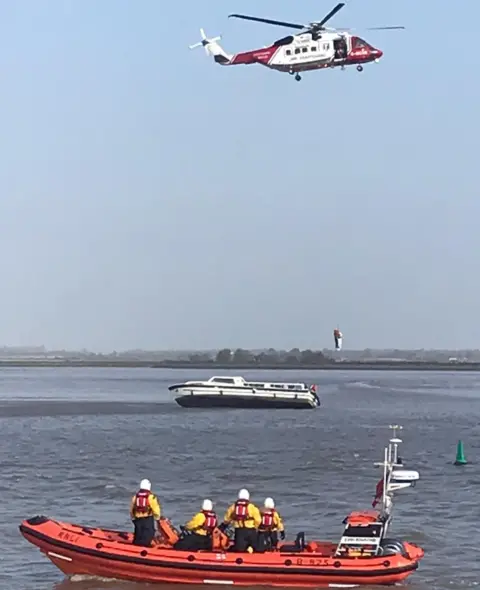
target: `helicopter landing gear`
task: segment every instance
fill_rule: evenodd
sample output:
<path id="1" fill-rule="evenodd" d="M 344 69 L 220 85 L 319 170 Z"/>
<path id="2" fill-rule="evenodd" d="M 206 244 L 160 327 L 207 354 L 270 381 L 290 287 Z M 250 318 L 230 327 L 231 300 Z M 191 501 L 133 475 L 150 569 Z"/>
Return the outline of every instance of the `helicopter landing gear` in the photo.
<path id="1" fill-rule="evenodd" d="M 359 65 L 357 67 L 357 71 L 360 72 L 364 71 L 363 70 L 363 66 Z"/>
<path id="2" fill-rule="evenodd" d="M 301 77 L 299 73 L 297 72 L 296 74 L 294 70 L 289 70 L 289 74 L 291 75 L 295 75 L 295 80 L 299 82 L 301 79 Z"/>

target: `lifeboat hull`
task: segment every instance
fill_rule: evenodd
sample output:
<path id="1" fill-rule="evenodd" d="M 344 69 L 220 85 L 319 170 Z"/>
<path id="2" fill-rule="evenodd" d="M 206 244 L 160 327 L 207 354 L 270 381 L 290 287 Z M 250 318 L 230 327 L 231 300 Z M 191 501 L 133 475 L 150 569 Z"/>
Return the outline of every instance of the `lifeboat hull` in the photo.
<path id="1" fill-rule="evenodd" d="M 383 585 L 401 582 L 415 571 L 424 553 L 422 549 L 410 543 L 404 543 L 409 556 L 397 554 L 384 557 L 334 558 L 335 544 L 322 542 L 310 543 L 303 552 L 289 552 L 286 544 L 280 551 L 261 553 L 237 553 L 229 551 L 180 551 L 160 545 L 149 548 L 133 546 L 131 533 L 85 527 L 61 522 L 42 517 L 35 517 L 21 522 L 20 531 L 26 540 L 38 548 L 67 576 L 86 575 L 149 583 L 212 584 L 223 584 L 243 586 L 314 587 L 336 585 Z"/>

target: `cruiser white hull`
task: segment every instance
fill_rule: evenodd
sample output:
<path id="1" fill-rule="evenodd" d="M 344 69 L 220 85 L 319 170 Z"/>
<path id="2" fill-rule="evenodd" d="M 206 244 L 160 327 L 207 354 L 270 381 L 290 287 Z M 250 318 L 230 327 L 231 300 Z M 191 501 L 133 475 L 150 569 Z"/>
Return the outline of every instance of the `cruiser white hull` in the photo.
<path id="1" fill-rule="evenodd" d="M 261 408 L 288 409 L 314 409 L 320 405 L 319 400 L 312 393 L 267 392 L 263 391 L 203 388 L 194 388 L 182 386 L 169 388 L 179 396 L 175 398 L 176 403 L 183 407 L 204 407 L 257 409 Z"/>
<path id="2" fill-rule="evenodd" d="M 178 395 L 174 400 L 182 407 L 237 408 L 314 409 L 320 405 L 320 401 L 317 395 L 315 386 L 308 387 L 305 383 L 294 383 L 247 381 L 241 376 L 215 376 L 206 381 L 189 381 L 179 384 L 171 385 L 168 389 Z"/>

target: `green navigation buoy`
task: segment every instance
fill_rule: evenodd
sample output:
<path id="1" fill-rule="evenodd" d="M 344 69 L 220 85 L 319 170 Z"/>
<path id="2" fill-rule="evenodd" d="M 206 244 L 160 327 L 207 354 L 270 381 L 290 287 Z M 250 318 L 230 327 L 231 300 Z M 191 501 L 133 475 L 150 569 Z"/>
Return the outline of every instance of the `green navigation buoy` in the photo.
<path id="1" fill-rule="evenodd" d="M 459 466 L 468 464 L 467 463 L 467 461 L 465 457 L 463 443 L 460 439 L 457 444 L 457 448 L 456 457 L 454 464 L 454 465 Z"/>

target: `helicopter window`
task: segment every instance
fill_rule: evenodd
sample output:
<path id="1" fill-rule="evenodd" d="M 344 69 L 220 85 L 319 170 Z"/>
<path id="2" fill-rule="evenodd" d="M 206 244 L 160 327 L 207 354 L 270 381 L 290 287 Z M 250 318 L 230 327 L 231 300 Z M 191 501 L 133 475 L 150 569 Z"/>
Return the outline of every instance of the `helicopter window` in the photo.
<path id="1" fill-rule="evenodd" d="M 328 51 L 329 49 L 329 43 L 324 43 L 323 45 L 323 49 L 324 51 Z"/>
<path id="2" fill-rule="evenodd" d="M 368 48 L 370 47 L 368 43 L 367 43 L 362 39 L 357 37 L 355 38 L 354 39 L 354 45 L 353 43 L 354 48 Z"/>
<path id="3" fill-rule="evenodd" d="M 311 51 L 314 52 L 318 49 L 317 48 L 316 46 L 311 46 Z"/>
<path id="4" fill-rule="evenodd" d="M 299 54 L 300 53 L 300 49 L 298 48 L 295 49 L 295 54 Z"/>
<path id="5" fill-rule="evenodd" d="M 307 53 L 308 51 L 308 47 L 303 47 L 302 49 L 302 53 Z"/>
<path id="6" fill-rule="evenodd" d="M 288 49 L 286 51 L 286 55 L 289 55 L 290 56 L 292 52 L 290 51 L 292 50 Z"/>

